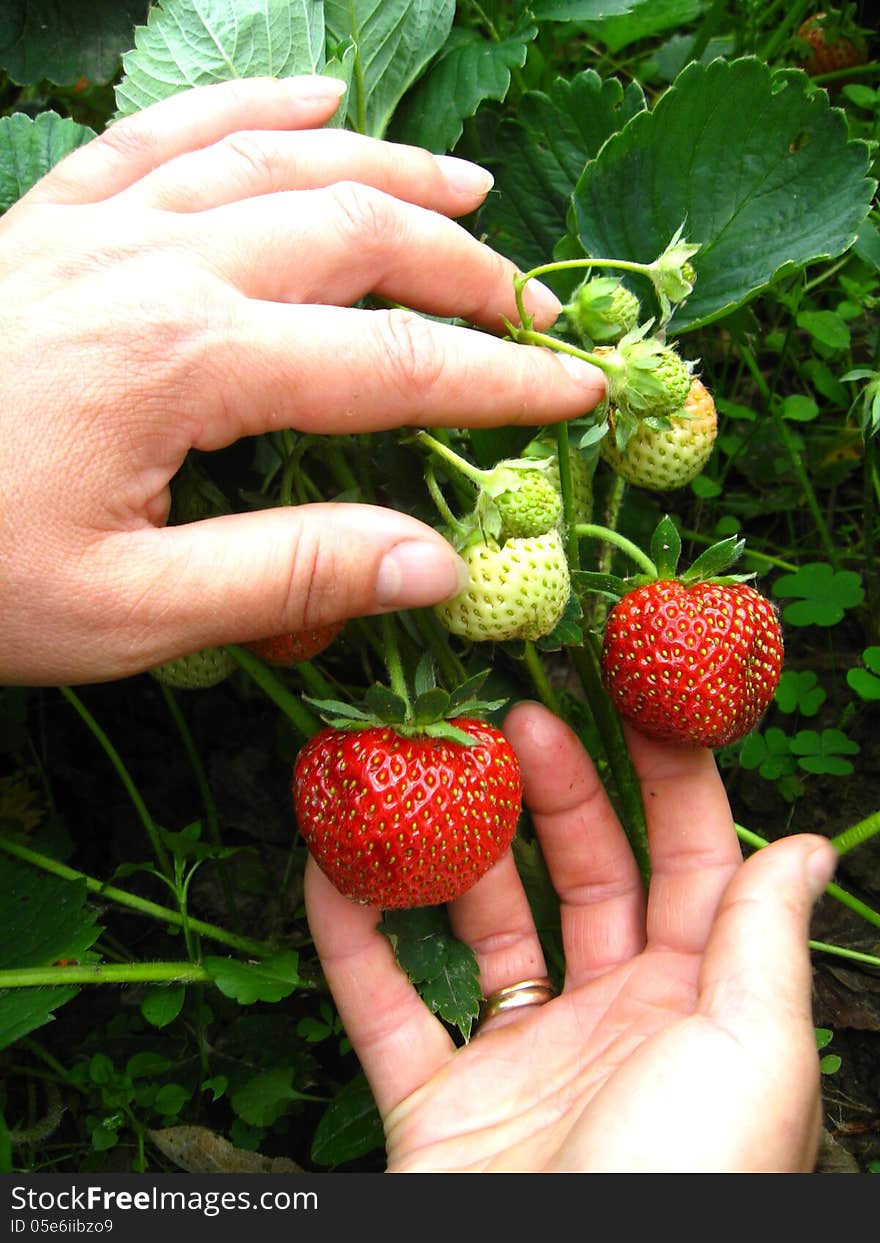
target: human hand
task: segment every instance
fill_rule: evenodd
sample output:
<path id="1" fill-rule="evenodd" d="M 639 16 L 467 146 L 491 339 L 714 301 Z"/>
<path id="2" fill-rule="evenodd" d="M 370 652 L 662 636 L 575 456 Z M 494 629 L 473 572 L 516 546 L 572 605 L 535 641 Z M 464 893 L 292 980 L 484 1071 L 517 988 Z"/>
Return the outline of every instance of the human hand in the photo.
<path id="1" fill-rule="evenodd" d="M 198 648 L 316 626 L 354 616 L 436 603 L 460 590 L 460 561 L 439 534 L 401 512 L 348 504 L 289 507 L 166 528 L 170 481 L 190 449 L 215 450 L 249 435 L 286 427 L 321 434 L 365 432 L 405 425 L 539 424 L 577 416 L 603 395 L 603 376 L 587 364 L 403 311 L 364 311 L 351 306 L 368 291 L 436 316 L 459 316 L 493 332 L 516 315 L 511 265 L 449 218 L 475 210 L 489 189 L 490 178 L 471 164 L 321 126 L 337 107 L 341 86 L 327 78 L 256 79 L 195 89 L 124 119 L 62 161 L 0 219 L 0 331 L 4 352 L 0 383 L 0 585 L 6 604 L 0 624 L 0 681 L 39 684 L 109 679 L 130 674 Z M 551 293 L 529 283 L 529 311 L 546 327 L 561 309 Z"/>
<path id="2" fill-rule="evenodd" d="M 810 1005 L 808 926 L 811 905 L 829 881 L 837 855 L 825 839 L 803 834 L 772 845 L 743 864 L 728 804 L 711 752 L 664 746 L 631 732 L 628 743 L 643 787 L 653 872 L 648 901 L 631 851 L 590 760 L 567 725 L 538 705 L 521 704 L 508 715 L 504 728 L 520 758 L 527 802 L 560 903 L 567 972 L 562 994 L 538 1008 L 512 1010 L 487 1020 L 467 1045 L 458 1050 L 394 961 L 389 941 L 376 930 L 378 912 L 343 899 L 311 861 L 306 874 L 306 901 L 312 934 L 348 1036 L 371 1084 L 385 1126 L 389 1172 L 795 1172 L 813 1169 L 820 1130 L 819 1070 Z M 542 948 L 510 853 L 449 909 L 453 930 L 477 955 L 484 995 L 519 981 L 547 974 Z"/>

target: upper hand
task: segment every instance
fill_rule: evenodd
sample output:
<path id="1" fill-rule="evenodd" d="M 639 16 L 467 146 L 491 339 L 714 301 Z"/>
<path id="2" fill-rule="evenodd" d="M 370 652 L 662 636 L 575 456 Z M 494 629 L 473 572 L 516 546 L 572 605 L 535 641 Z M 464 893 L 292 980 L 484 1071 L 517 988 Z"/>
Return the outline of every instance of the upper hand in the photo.
<path id="1" fill-rule="evenodd" d="M 364 432 L 410 424 L 462 426 L 550 422 L 589 410 L 604 390 L 601 374 L 583 363 L 579 379 L 558 355 L 403 311 L 363 311 L 350 305 L 369 292 L 437 316 L 459 316 L 498 334 L 515 314 L 512 265 L 449 219 L 476 209 L 491 184 L 476 166 L 348 133 L 319 129 L 337 107 L 339 92 L 327 79 L 309 77 L 276 81 L 259 79 L 195 89 L 121 121 L 62 161 L 0 220 L 0 332 L 5 346 L 0 388 L 2 588 L 8 602 L 0 629 L 0 680 L 40 683 L 116 678 L 204 646 L 249 639 L 365 614 L 438 602 L 460 589 L 458 559 L 438 533 L 402 513 L 350 505 L 277 509 L 169 528 L 169 483 L 190 449 L 215 450 L 243 437 L 283 427 L 324 434 Z M 559 314 L 557 299 L 529 283 L 530 310 L 544 327 Z"/>
<path id="2" fill-rule="evenodd" d="M 344 1025 L 383 1114 L 390 1171 L 722 1171 L 808 1171 L 814 1166 L 819 1134 L 819 1068 L 810 1008 L 809 917 L 812 902 L 826 886 L 836 856 L 825 839 L 799 835 L 761 851 L 743 865 L 726 796 L 710 752 L 668 747 L 631 733 L 630 747 L 640 776 L 649 829 L 652 875 L 648 902 L 633 856 L 592 765 L 569 727 L 537 705 L 518 705 L 504 725 L 521 761 L 526 797 L 560 906 L 566 965 L 563 993 L 540 1008 L 512 1010 L 487 1021 L 465 1047 L 458 1050 L 394 961 L 390 943 L 377 929 L 378 913 L 339 896 L 311 861 L 305 877 L 310 928 Z M 539 937 L 510 853 L 449 909 L 453 930 L 477 954 L 483 993 L 547 973 Z"/>

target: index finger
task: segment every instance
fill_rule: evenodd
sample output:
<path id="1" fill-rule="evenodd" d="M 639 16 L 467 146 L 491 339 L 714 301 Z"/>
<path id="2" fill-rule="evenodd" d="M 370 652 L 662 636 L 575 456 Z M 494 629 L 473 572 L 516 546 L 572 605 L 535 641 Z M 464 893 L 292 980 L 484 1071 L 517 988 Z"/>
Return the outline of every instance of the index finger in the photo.
<path id="1" fill-rule="evenodd" d="M 234 132 L 247 129 L 295 129 L 323 125 L 334 113 L 345 88 L 343 82 L 319 75 L 302 75 L 283 79 L 255 78 L 206 85 L 175 95 L 111 124 L 101 135 L 66 156 L 23 197 L 29 202 L 84 203 L 100 201 L 126 188 L 167 161 L 186 152 L 199 150 Z"/>

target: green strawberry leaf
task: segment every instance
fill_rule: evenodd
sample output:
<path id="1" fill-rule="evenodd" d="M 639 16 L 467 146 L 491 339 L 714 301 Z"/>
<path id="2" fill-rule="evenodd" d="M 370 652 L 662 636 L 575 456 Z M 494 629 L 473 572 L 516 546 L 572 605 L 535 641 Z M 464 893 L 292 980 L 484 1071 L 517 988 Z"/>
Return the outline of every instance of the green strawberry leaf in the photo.
<path id="1" fill-rule="evenodd" d="M 319 1121 L 312 1140 L 310 1155 L 316 1166 L 335 1167 L 356 1160 L 384 1146 L 384 1132 L 382 1122 L 371 1090 L 364 1074 L 360 1072 L 336 1094 Z"/>
<path id="2" fill-rule="evenodd" d="M 458 27 L 453 29 L 438 60 L 403 102 L 394 119 L 392 132 L 394 139 L 440 153 L 452 150 L 461 136 L 465 119 L 473 116 L 485 100 L 503 101 L 509 89 L 512 69 L 523 67 L 527 56 L 529 43 L 536 37 L 538 27 L 528 22 L 506 38 L 489 41 L 473 30 Z"/>
<path id="3" fill-rule="evenodd" d="M 476 116 L 485 166 L 495 175 L 495 186 L 477 216 L 476 232 L 525 270 L 545 263 L 567 231 L 566 218 L 570 196 L 587 161 L 595 157 L 604 142 L 645 105 L 643 90 L 634 82 L 625 87 L 614 78 L 604 79 L 593 70 L 586 70 L 569 79 L 558 77 L 545 92 L 527 92 L 517 105 L 516 119 L 502 119 L 486 108 Z M 567 296 L 585 273 L 577 269 L 562 276 L 546 277 L 561 296 Z"/>
<path id="4" fill-rule="evenodd" d="M 135 23 L 143 18 L 147 7 L 143 0 L 92 0 L 73 4 L 68 0 L 4 0 L 0 15 L 0 65 L 17 84 L 35 83 L 45 79 L 57 85 L 73 85 L 83 76 L 97 85 L 110 82 L 118 72 L 120 57 L 131 45 Z"/>
<path id="5" fill-rule="evenodd" d="M 576 594 L 572 591 L 569 596 L 564 612 L 552 631 L 536 640 L 534 645 L 541 651 L 556 651 L 567 646 L 579 646 L 583 641 L 583 630 L 581 624 L 583 617 L 583 610 Z"/>
<path id="6" fill-rule="evenodd" d="M 577 233 L 586 253 L 649 263 L 659 256 L 681 222 L 686 221 L 687 240 L 702 247 L 692 262 L 698 276 L 692 294 L 675 311 L 670 327 L 680 334 L 728 314 L 782 275 L 822 258 L 833 258 L 851 247 L 869 208 L 876 185 L 869 175 L 869 152 L 863 143 L 850 138 L 843 112 L 830 106 L 827 92 L 816 90 L 802 72 L 772 70 L 756 57 L 688 64 L 650 110 L 637 113 L 586 166 L 573 194 L 573 212 Z M 645 283 L 643 302 L 647 307 L 652 296 Z M 642 297 L 643 285 L 633 287 Z"/>
<path id="7" fill-rule="evenodd" d="M 464 1038 L 469 1039 L 474 1021 L 478 1015 L 482 997 L 479 981 L 479 968 L 472 949 L 462 942 L 454 941 L 450 945 L 443 967 L 438 975 L 424 983 L 420 991 L 425 1003 L 446 1022 L 458 1028 Z"/>
<path id="8" fill-rule="evenodd" d="M 278 1002 L 293 993 L 300 982 L 298 966 L 299 959 L 296 951 L 281 951 L 256 964 L 210 955 L 203 960 L 203 965 L 220 991 L 242 1005 L 250 1005 L 259 1001 L 268 1002 Z"/>
<path id="9" fill-rule="evenodd" d="M 179 0 L 150 7 L 146 25 L 135 29 L 135 47 L 123 57 L 123 76 L 116 88 L 118 115 L 128 115 L 192 86 L 254 76 L 284 77 L 321 71 L 324 64 L 324 12 L 331 7 L 320 0 Z"/>
<path id="10" fill-rule="evenodd" d="M 402 97 L 424 72 L 434 57 L 446 44 L 455 14 L 455 0 L 380 0 L 324 0 L 322 7 L 329 37 L 338 42 L 350 39 L 357 49 L 353 88 L 348 102 L 347 119 L 351 128 L 374 137 L 382 137 Z M 284 0 L 286 8 L 291 0 Z"/>
<path id="11" fill-rule="evenodd" d="M 667 515 L 660 520 L 652 535 L 650 550 L 650 555 L 656 567 L 660 579 L 674 578 L 681 552 L 681 539 L 677 529 L 671 518 Z"/>
<path id="12" fill-rule="evenodd" d="M 0 118 L 0 213 L 6 211 L 55 165 L 63 157 L 96 136 L 94 130 L 48 110 L 32 118 L 21 112 Z"/>
<path id="13" fill-rule="evenodd" d="M 856 571 L 836 571 L 829 563 L 816 562 L 803 565 L 796 573 L 782 576 L 773 583 L 772 596 L 784 599 L 795 599 L 795 603 L 784 606 L 782 615 L 785 622 L 797 626 L 815 625 L 829 627 L 841 621 L 847 609 L 855 608 L 864 601 L 864 590 L 861 577 Z"/>

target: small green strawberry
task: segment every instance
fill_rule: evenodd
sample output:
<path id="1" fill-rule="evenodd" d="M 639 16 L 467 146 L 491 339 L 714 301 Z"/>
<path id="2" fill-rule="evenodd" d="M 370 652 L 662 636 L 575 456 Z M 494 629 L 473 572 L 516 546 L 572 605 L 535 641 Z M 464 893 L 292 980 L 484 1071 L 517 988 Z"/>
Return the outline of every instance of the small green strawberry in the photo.
<path id="1" fill-rule="evenodd" d="M 572 490 L 572 519 L 574 523 L 589 523 L 592 519 L 594 499 L 593 490 L 593 470 L 585 455 L 575 448 L 570 447 L 568 453 L 569 468 Z M 561 488 L 559 462 L 555 446 L 537 438 L 529 444 L 524 452 L 526 458 L 546 459 L 548 475 L 561 498 Z"/>
<path id="2" fill-rule="evenodd" d="M 558 526 L 562 518 L 562 501 L 558 485 L 553 480 L 551 463 L 542 459 L 504 459 L 489 469 L 480 469 L 425 432 L 421 432 L 417 438 L 435 454 L 476 485 L 478 490 L 473 511 L 462 523 L 458 542 L 466 543 L 475 531 L 501 539 L 511 538 L 526 539 L 539 536 Z"/>
<path id="3" fill-rule="evenodd" d="M 236 662 L 223 648 L 216 647 L 203 649 L 170 661 L 149 670 L 152 676 L 165 685 L 179 689 L 204 689 L 217 685 L 228 677 L 236 667 Z"/>
<path id="4" fill-rule="evenodd" d="M 712 396 L 699 379 L 693 379 L 683 410 L 663 419 L 641 418 L 624 446 L 619 448 L 615 410 L 608 409 L 609 431 L 601 443 L 601 455 L 619 476 L 637 486 L 653 491 L 670 491 L 684 486 L 700 473 L 711 455 L 717 432 L 717 414 Z"/>
<path id="5" fill-rule="evenodd" d="M 609 406 L 631 419 L 647 417 L 667 417 L 678 411 L 685 405 L 691 384 L 692 364 L 684 360 L 672 346 L 666 345 L 656 338 L 635 337 L 632 333 L 616 347 L 598 347 L 595 352 L 607 377 L 607 399 Z"/>
<path id="6" fill-rule="evenodd" d="M 480 540 L 464 547 L 460 554 L 468 567 L 470 578 L 468 586 L 454 598 L 435 606 L 436 615 L 448 630 L 473 642 L 502 642 L 512 640 L 535 640 L 550 633 L 562 617 L 570 596 L 571 582 L 565 553 L 558 528 L 537 537 L 509 539 L 502 545 L 491 539 Z"/>
<path id="7" fill-rule="evenodd" d="M 616 342 L 638 325 L 641 309 L 639 299 L 615 277 L 592 277 L 583 281 L 574 292 L 570 301 L 563 308 L 567 320 L 583 344 Z"/>

